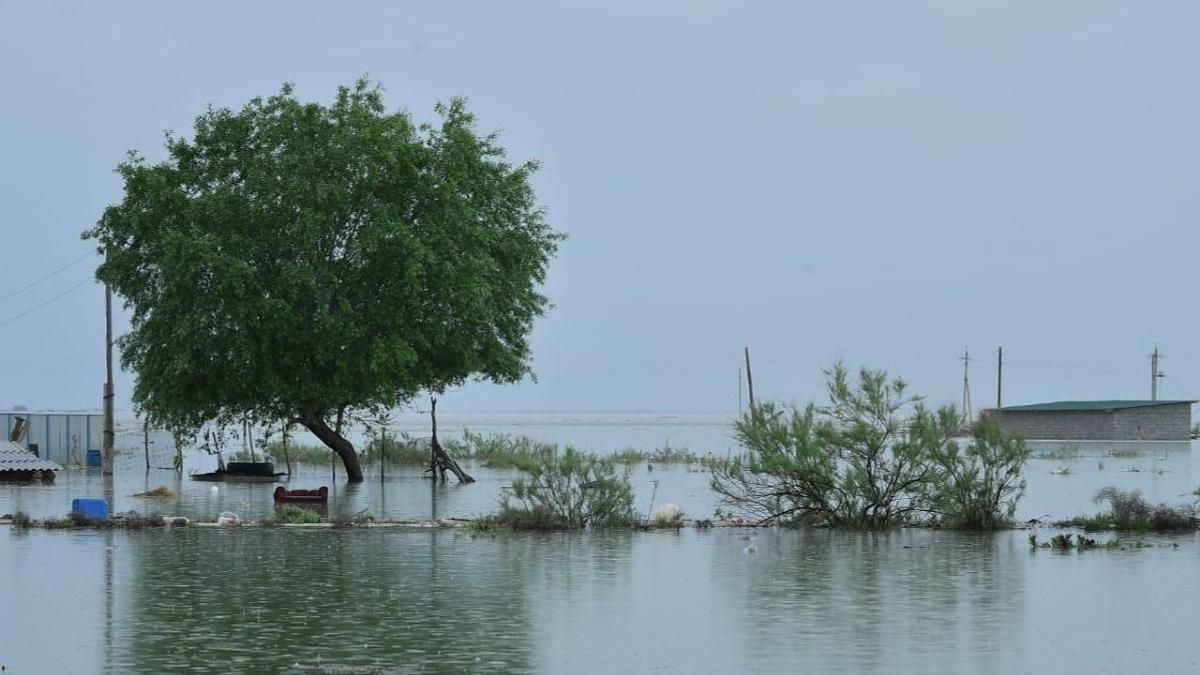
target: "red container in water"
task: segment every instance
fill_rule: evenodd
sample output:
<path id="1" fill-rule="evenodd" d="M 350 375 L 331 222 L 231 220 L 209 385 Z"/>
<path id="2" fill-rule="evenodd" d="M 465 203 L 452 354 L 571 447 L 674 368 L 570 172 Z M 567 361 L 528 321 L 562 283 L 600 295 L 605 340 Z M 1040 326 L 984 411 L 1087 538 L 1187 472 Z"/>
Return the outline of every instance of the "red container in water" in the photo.
<path id="1" fill-rule="evenodd" d="M 293 490 L 288 490 L 281 485 L 274 490 L 273 497 L 276 503 L 284 502 L 327 503 L 328 493 L 327 487 L 323 486 L 316 490 L 305 490 L 301 489 Z"/>

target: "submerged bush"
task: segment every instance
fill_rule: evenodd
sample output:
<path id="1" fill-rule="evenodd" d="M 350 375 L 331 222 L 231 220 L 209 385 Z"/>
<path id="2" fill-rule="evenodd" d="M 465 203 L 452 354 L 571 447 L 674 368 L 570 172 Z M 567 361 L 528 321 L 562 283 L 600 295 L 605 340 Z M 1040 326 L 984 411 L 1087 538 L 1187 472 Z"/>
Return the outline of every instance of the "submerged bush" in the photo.
<path id="1" fill-rule="evenodd" d="M 994 419 L 984 418 L 974 425 L 971 442 L 963 448 L 951 440 L 935 451 L 934 461 L 940 466 L 931 490 L 932 506 L 940 525 L 961 529 L 982 530 L 997 529 L 1010 524 L 1018 502 L 1025 492 L 1026 482 L 1022 474 L 1023 465 L 1030 456 L 1030 448 L 1022 438 L 1004 436 Z"/>
<path id="2" fill-rule="evenodd" d="M 1188 504 L 1170 506 L 1164 503 L 1153 505 L 1146 501 L 1139 490 L 1124 491 L 1110 485 L 1098 491 L 1094 497 L 1096 504 L 1108 504 L 1108 510 L 1089 517 L 1081 516 L 1073 519 L 1068 523 L 1089 530 L 1155 531 L 1159 532 L 1182 531 L 1197 529 L 1196 505 Z"/>
<path id="3" fill-rule="evenodd" d="M 592 527 L 628 526 L 634 523 L 633 492 L 627 469 L 620 472 L 614 464 L 569 448 L 560 455 L 552 455 L 541 463 L 528 467 L 529 476 L 514 480 L 511 492 L 504 496 L 499 517 L 500 522 L 518 529 L 580 529 Z"/>
<path id="4" fill-rule="evenodd" d="M 804 523 L 868 529 L 883 529 L 912 522 L 938 522 L 964 528 L 993 528 L 1007 521 L 1024 489 L 1020 467 L 1030 452 L 1022 441 L 1004 438 L 993 424 L 985 422 L 976 428 L 974 440 L 963 450 L 953 439 L 962 419 L 953 405 L 932 410 L 924 406 L 921 397 L 908 394 L 906 383 L 882 371 L 860 370 L 854 384 L 842 363 L 826 371 L 829 402 L 824 406 L 781 408 L 770 402 L 756 406 L 737 422 L 736 434 L 747 453 L 712 464 L 712 487 L 732 511 L 761 522 Z"/>

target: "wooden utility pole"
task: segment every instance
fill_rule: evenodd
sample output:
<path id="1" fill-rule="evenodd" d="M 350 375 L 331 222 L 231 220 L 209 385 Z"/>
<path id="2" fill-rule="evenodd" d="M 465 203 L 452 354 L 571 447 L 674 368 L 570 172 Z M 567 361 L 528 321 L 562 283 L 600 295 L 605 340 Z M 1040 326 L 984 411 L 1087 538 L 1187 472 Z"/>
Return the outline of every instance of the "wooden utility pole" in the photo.
<path id="1" fill-rule="evenodd" d="M 103 390 L 102 447 L 102 475 L 113 475 L 113 458 L 115 441 L 114 424 L 114 403 L 113 360 L 112 349 L 113 345 L 112 328 L 112 294 L 110 285 L 105 283 L 105 302 L 106 336 L 105 341 L 106 379 Z"/>
<path id="2" fill-rule="evenodd" d="M 744 347 L 744 352 L 746 368 L 746 374 L 748 390 L 748 397 L 750 410 L 752 414 L 755 412 L 755 401 L 751 368 L 750 363 L 750 356 L 748 347 Z"/>
<path id="3" fill-rule="evenodd" d="M 1002 406 L 1002 379 L 1003 357 L 1003 350 L 1002 346 L 998 348 L 997 369 L 997 386 L 996 407 L 998 411 Z"/>
<path id="4" fill-rule="evenodd" d="M 150 445 L 149 436 L 149 432 L 148 415 L 144 419 L 143 429 L 144 439 L 144 445 L 145 467 L 148 472 L 150 468 L 149 443 Z"/>

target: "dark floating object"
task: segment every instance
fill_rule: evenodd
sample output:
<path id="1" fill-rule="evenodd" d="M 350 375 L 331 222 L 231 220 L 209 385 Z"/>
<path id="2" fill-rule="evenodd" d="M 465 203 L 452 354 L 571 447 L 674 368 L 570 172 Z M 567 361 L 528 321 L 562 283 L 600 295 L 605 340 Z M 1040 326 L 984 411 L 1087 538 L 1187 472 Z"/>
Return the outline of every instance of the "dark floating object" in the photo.
<path id="1" fill-rule="evenodd" d="M 327 503 L 328 497 L 328 488 L 323 486 L 316 490 L 307 490 L 303 489 L 289 490 L 282 486 L 275 488 L 273 495 L 275 503 L 290 502 L 319 503 L 323 504 Z"/>
<path id="2" fill-rule="evenodd" d="M 282 472 L 275 472 L 273 462 L 229 462 L 225 469 L 207 473 L 192 474 L 191 478 L 195 480 L 213 482 L 242 482 L 247 483 L 270 482 L 279 482 L 286 474 Z"/>

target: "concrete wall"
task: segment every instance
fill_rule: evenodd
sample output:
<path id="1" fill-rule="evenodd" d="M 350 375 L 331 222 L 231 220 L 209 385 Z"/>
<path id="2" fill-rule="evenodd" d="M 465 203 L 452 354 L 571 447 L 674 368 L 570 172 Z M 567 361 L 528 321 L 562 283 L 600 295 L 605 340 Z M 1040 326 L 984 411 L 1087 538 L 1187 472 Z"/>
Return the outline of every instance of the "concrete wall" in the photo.
<path id="1" fill-rule="evenodd" d="M 1191 421 L 1191 404 L 1173 404 L 1158 406 L 1122 409 L 1109 412 L 1103 411 L 1032 411 L 1000 410 L 1000 424 L 1005 433 L 1020 435 L 1028 439 L 1047 440 L 1150 440 L 1181 441 L 1190 439 Z M 987 411 L 993 416 L 996 411 Z"/>

